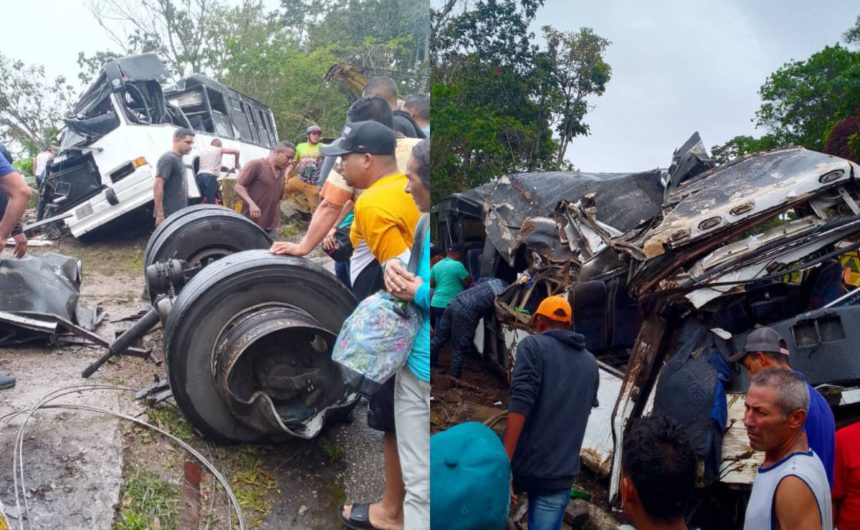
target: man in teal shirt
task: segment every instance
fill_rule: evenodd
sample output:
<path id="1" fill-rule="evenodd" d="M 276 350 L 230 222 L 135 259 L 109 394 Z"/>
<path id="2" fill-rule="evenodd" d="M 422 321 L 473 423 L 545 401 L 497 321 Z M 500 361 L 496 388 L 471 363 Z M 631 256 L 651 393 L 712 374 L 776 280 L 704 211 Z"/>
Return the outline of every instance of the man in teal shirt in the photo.
<path id="1" fill-rule="evenodd" d="M 472 283 L 472 278 L 463 264 L 459 261 L 460 257 L 459 247 L 453 246 L 448 249 L 447 256 L 435 264 L 430 270 L 430 285 L 434 289 L 431 301 L 431 325 L 435 328 L 436 322 L 450 302 L 462 291 Z"/>

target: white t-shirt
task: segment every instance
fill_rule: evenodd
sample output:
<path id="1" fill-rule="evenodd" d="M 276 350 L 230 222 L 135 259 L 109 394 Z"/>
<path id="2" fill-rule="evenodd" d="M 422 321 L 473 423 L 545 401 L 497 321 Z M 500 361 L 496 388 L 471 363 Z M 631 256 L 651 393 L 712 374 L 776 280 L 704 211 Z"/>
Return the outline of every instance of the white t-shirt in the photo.
<path id="1" fill-rule="evenodd" d="M 53 154 L 48 151 L 44 151 L 37 154 L 35 161 L 36 166 L 34 173 L 36 175 L 42 175 L 47 167 L 49 161 L 53 158 Z"/>
<path id="2" fill-rule="evenodd" d="M 199 158 L 199 168 L 198 173 L 206 173 L 214 175 L 217 177 L 220 176 L 220 171 L 222 163 L 222 148 L 210 145 L 201 150 Z"/>
<path id="3" fill-rule="evenodd" d="M 368 265 L 372 263 L 375 259 L 368 246 L 366 241 L 362 240 L 354 249 L 350 259 L 350 282 L 354 285 L 356 280 L 359 275 Z"/>

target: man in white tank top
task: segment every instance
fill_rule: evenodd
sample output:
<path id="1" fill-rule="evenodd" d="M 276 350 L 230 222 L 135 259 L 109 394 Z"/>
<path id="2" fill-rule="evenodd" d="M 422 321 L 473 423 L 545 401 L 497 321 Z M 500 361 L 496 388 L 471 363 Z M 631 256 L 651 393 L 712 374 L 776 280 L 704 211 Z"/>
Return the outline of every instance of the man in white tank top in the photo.
<path id="1" fill-rule="evenodd" d="M 765 452 L 765 460 L 756 475 L 746 513 L 744 530 L 794 529 L 832 530 L 832 517 L 829 482 L 821 460 L 809 447 L 803 430 L 809 405 L 809 393 L 805 382 L 791 371 L 780 368 L 770 368 L 757 373 L 751 380 L 746 400 L 745 424 L 752 449 Z"/>

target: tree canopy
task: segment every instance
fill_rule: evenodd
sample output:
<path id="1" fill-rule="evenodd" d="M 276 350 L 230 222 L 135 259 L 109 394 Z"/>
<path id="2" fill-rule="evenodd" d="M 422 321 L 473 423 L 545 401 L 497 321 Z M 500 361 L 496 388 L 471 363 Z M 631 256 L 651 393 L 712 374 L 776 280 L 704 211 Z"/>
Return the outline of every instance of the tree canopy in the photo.
<path id="1" fill-rule="evenodd" d="M 362 70 L 367 78 L 386 74 L 397 81 L 401 94 L 429 91 L 429 16 L 427 0 L 282 0 L 280 10 L 267 12 L 261 0 L 244 0 L 237 6 L 223 0 L 87 0 L 90 10 L 115 46 L 89 54 L 79 53 L 80 83 L 87 84 L 109 58 L 155 51 L 170 70 L 167 84 L 195 72 L 207 75 L 255 98 L 271 107 L 281 139 L 299 140 L 309 123 L 319 124 L 327 135 L 337 135 L 344 123 L 350 98 L 336 83 L 323 81 L 326 73 L 334 64 L 350 64 Z M 47 80 L 41 67 L 28 65 L 0 56 L 0 73 L 4 73 L 0 86 L 0 140 L 14 138 L 30 152 L 48 143 L 73 101 L 71 88 L 65 79 Z"/>
<path id="2" fill-rule="evenodd" d="M 760 90 L 763 103 L 756 115 L 757 124 L 766 128 L 773 137 L 777 145 L 783 146 L 797 144 L 819 151 L 823 150 L 827 134 L 834 124 L 850 115 L 860 103 L 860 54 L 838 45 L 826 47 L 806 60 L 789 63 L 770 75 Z"/>
<path id="3" fill-rule="evenodd" d="M 510 172 L 562 169 L 573 166 L 563 158 L 570 139 L 590 133 L 585 119 L 590 108 L 588 98 L 602 95 L 612 70 L 603 57 L 609 42 L 585 27 L 575 32 L 561 32 L 548 26 L 543 28 L 546 43 L 543 48 L 535 44 L 535 35 L 528 30 L 544 0 L 480 0 L 473 2 L 446 0 L 439 9 L 431 11 L 431 50 L 433 149 L 431 153 L 431 184 L 434 201 L 455 192 L 465 190 Z"/>
<path id="4" fill-rule="evenodd" d="M 32 154 L 54 143 L 57 130 L 64 112 L 72 101 L 73 89 L 62 75 L 51 80 L 46 76 L 44 67 L 26 64 L 21 61 L 11 59 L 0 53 L 0 142 L 9 143 L 13 141 Z"/>

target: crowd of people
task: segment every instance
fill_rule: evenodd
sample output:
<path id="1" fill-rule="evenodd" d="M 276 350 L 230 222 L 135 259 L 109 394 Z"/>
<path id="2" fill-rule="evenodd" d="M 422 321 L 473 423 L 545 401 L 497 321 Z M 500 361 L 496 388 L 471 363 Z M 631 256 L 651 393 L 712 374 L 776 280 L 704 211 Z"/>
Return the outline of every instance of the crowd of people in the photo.
<path id="1" fill-rule="evenodd" d="M 566 296 L 549 296 L 540 303 L 532 319 L 535 334 L 524 338 L 517 347 L 503 444 L 491 430 L 476 424 L 462 424 L 435 435 L 431 441 L 431 481 L 434 486 L 432 517 L 446 522 L 446 529 L 504 528 L 517 492 L 528 497 L 528 529 L 560 529 L 579 467 L 581 446 L 591 407 L 597 407 L 598 371 L 594 356 L 586 349 L 583 336 L 572 331 L 573 314 Z M 836 430 L 833 414 L 824 397 L 807 382 L 803 374 L 790 368 L 790 351 L 785 340 L 772 328 L 761 326 L 748 335 L 743 349 L 729 359 L 745 367 L 750 377 L 744 422 L 751 450 L 764 452 L 764 461 L 756 473 L 744 520 L 745 530 L 770 528 L 841 529 L 860 527 L 860 423 Z M 698 464 L 694 446 L 681 425 L 664 414 L 660 413 L 635 419 L 625 432 L 621 462 L 620 496 L 624 511 L 636 529 L 657 528 L 686 529 L 691 497 L 697 483 Z M 503 476 L 511 492 L 491 488 L 480 492 L 478 484 L 498 483 Z M 448 493 L 434 494 L 457 481 L 458 498 Z M 455 509 L 470 516 L 454 520 L 447 514 Z M 488 436 L 496 442 L 485 443 Z"/>
<path id="2" fill-rule="evenodd" d="M 266 157 L 241 162 L 238 150 L 226 148 L 217 139 L 201 149 L 196 180 L 203 203 L 221 204 L 220 180 L 224 155 L 231 156 L 239 174 L 233 191 L 241 201 L 241 212 L 272 237 L 272 254 L 305 256 L 320 245 L 334 258 L 336 275 L 360 301 L 382 290 L 419 308 L 423 326 L 404 366 L 367 401 L 367 426 L 381 432 L 385 490 L 378 501 L 346 503 L 337 514 L 348 528 L 469 529 L 503 529 L 519 493 L 527 499 L 529 530 L 560 529 L 580 467 L 580 454 L 591 409 L 598 406 L 599 370 L 582 334 L 573 331 L 575 315 L 566 295 L 544 297 L 531 318 L 533 333 L 518 343 L 512 376 L 506 426 L 502 437 L 478 423 L 463 423 L 431 437 L 429 431 L 431 369 L 461 379 L 479 321 L 492 315 L 496 299 L 509 285 L 491 276 L 474 281 L 457 246 L 447 246 L 444 256 L 425 241 L 414 241 L 419 219 L 430 212 L 430 96 L 414 95 L 401 100 L 391 78 L 370 79 L 362 97 L 350 106 L 339 139 L 325 146 L 321 127 L 309 125 L 302 143 L 279 142 Z M 745 528 L 860 528 L 860 422 L 838 430 L 828 401 L 791 366 L 792 355 L 786 341 L 773 329 L 761 326 L 748 335 L 744 348 L 727 360 L 745 368 L 750 379 L 744 422 L 751 450 L 764 452 L 764 462 L 756 473 L 745 515 Z M 686 528 L 691 494 L 697 485 L 698 458 L 684 427 L 662 413 L 634 419 L 625 430 L 621 459 L 620 499 L 625 513 L 636 528 Z M 189 204 L 183 159 L 194 147 L 195 131 L 179 127 L 173 135 L 172 148 L 158 160 L 153 186 L 155 226 Z M 26 255 L 27 243 L 19 224 L 32 192 L 5 152 L 0 150 L 0 239 L 15 238 L 14 256 Z M 307 229 L 299 242 L 279 241 L 282 199 L 288 197 L 313 212 Z M 43 177 L 54 153 L 46 149 L 33 160 L 37 179 Z M 414 273 L 407 270 L 410 252 L 418 244 L 426 258 Z M 1 375 L 0 390 L 14 386 L 14 376 Z M 443 368 L 439 353 L 450 344 L 450 362 Z"/>
<path id="3" fill-rule="evenodd" d="M 431 443 L 432 520 L 435 527 L 464 529 L 505 528 L 509 510 L 521 492 L 528 499 L 528 529 L 560 529 L 580 463 L 580 450 L 591 409 L 597 406 L 598 366 L 582 335 L 572 331 L 574 314 L 566 296 L 548 296 L 540 302 L 530 321 L 534 333 L 518 343 L 510 386 L 506 428 L 501 439 L 482 425 L 463 423 L 433 436 Z M 727 360 L 744 368 L 750 379 L 744 422 L 752 450 L 764 452 L 764 462 L 756 473 L 743 525 L 746 529 L 773 528 L 860 528 L 860 431 L 859 423 L 837 430 L 833 413 L 825 398 L 791 364 L 788 344 L 776 330 L 762 325 L 749 334 L 742 349 Z M 690 497 L 697 483 L 697 458 L 693 444 L 682 426 L 663 413 L 634 420 L 624 434 L 619 492 L 624 511 L 636 528 L 686 528 Z M 430 276 L 433 295 L 430 307 L 433 330 L 430 349 L 431 367 L 460 379 L 465 359 L 472 350 L 475 329 L 480 319 L 492 316 L 495 299 L 508 285 L 497 278 L 481 278 L 476 284 L 463 264 L 461 250 L 450 246 L 444 255 L 435 251 Z M 441 366 L 439 352 L 449 344 L 451 357 L 447 368 Z M 498 484 L 502 475 L 511 489 L 481 488 L 479 484 Z M 468 516 L 453 518 L 448 514 L 454 510 Z M 452 486 L 458 494 L 443 491 Z"/>

